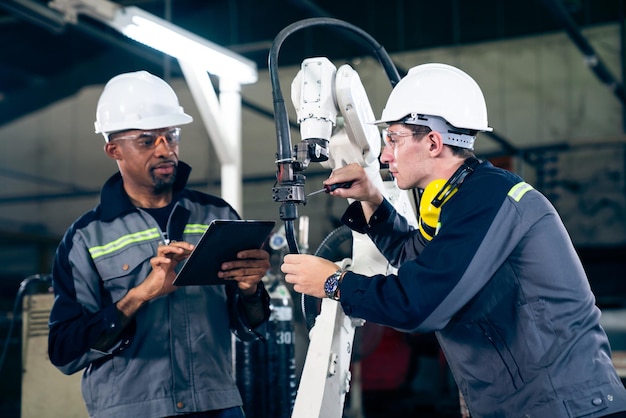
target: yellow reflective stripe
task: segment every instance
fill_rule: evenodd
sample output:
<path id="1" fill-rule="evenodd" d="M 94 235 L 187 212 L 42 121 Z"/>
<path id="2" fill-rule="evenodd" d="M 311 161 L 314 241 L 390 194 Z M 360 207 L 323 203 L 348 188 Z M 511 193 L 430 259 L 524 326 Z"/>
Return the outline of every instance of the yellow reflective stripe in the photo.
<path id="1" fill-rule="evenodd" d="M 161 238 L 162 236 L 158 228 L 152 228 L 147 230 L 125 235 L 107 244 L 90 248 L 89 251 L 93 259 L 109 254 L 131 244 Z M 207 230 L 209 225 L 205 224 L 187 224 L 184 229 L 184 234 L 202 234 Z"/>
<path id="2" fill-rule="evenodd" d="M 131 244 L 144 241 L 149 241 L 155 239 L 161 238 L 161 234 L 159 228 L 152 228 L 147 230 L 137 232 L 123 236 L 107 244 L 90 248 L 89 251 L 93 259 L 109 254 Z"/>
<path id="3" fill-rule="evenodd" d="M 520 182 L 511 188 L 509 192 L 508 191 L 508 196 L 509 196 L 517 202 L 519 202 L 525 193 L 529 191 L 534 189 L 531 185 L 525 182 Z"/>
<path id="4" fill-rule="evenodd" d="M 201 234 L 205 232 L 208 229 L 209 225 L 205 224 L 188 224 L 185 226 L 184 233 L 187 234 L 199 233 Z"/>

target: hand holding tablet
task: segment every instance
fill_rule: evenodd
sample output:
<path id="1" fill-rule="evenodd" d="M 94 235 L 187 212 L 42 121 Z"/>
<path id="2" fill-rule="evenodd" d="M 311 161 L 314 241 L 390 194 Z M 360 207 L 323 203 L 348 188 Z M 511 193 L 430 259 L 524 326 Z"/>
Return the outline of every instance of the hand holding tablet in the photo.
<path id="1" fill-rule="evenodd" d="M 173 284 L 177 286 L 194 285 L 218 285 L 227 283 L 224 279 L 219 278 L 217 274 L 221 269 L 222 262 L 236 260 L 238 251 L 261 248 L 269 236 L 275 224 L 274 220 L 213 220 L 201 238 L 178 274 Z"/>

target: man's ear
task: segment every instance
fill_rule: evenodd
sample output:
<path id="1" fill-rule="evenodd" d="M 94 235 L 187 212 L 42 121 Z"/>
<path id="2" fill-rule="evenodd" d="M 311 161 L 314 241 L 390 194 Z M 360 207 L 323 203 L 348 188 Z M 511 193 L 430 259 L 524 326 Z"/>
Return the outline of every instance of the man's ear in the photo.
<path id="1" fill-rule="evenodd" d="M 436 131 L 432 131 L 427 134 L 426 140 L 427 139 L 429 146 L 429 151 L 432 156 L 438 156 L 443 151 L 444 147 L 443 139 L 440 133 Z"/>
<path id="2" fill-rule="evenodd" d="M 116 142 L 107 142 L 104 146 L 104 152 L 111 158 L 116 160 L 120 160 L 122 159 L 120 147 L 119 146 L 120 144 Z"/>

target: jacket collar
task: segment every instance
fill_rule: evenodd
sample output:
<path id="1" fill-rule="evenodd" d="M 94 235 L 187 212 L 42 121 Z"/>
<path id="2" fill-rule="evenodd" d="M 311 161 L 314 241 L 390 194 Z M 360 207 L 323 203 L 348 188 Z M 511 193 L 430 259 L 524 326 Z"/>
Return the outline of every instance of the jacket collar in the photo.
<path id="1" fill-rule="evenodd" d="M 123 187 L 123 180 L 120 172 L 117 172 L 106 181 L 101 190 L 101 202 L 100 200 L 101 212 L 103 221 L 111 221 L 126 213 L 136 210 L 136 208 L 131 201 Z M 174 200 L 177 200 L 180 193 L 186 186 L 192 168 L 186 163 L 179 161 L 177 168 L 177 174 L 175 182 L 173 186 L 174 196 Z"/>

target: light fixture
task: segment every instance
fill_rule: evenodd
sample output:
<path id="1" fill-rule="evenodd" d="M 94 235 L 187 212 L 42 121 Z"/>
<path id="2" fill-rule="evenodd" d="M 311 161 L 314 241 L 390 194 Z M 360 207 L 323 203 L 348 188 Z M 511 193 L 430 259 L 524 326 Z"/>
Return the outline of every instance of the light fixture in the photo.
<path id="1" fill-rule="evenodd" d="M 154 15 L 134 6 L 123 7 L 118 4 L 105 0 L 54 0 L 49 3 L 50 7 L 63 11 L 66 19 L 75 22 L 78 14 L 86 14 L 117 30 L 128 37 L 182 61 L 188 62 L 205 69 L 210 74 L 235 81 L 241 84 L 248 84 L 255 83 L 258 79 L 256 64 L 252 61 Z"/>

